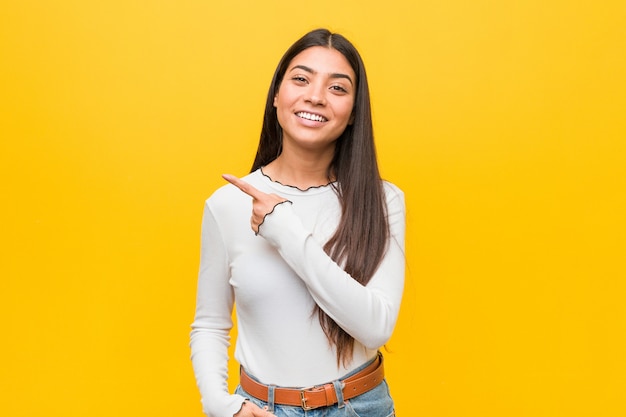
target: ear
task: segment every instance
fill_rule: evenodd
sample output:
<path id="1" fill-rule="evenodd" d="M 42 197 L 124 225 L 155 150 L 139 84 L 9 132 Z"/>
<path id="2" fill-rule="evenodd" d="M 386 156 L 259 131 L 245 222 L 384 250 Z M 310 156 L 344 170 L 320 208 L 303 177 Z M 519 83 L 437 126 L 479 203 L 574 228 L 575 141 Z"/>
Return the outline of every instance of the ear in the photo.
<path id="1" fill-rule="evenodd" d="M 274 96 L 273 102 L 273 106 L 276 107 L 277 107 L 278 93 Z"/>

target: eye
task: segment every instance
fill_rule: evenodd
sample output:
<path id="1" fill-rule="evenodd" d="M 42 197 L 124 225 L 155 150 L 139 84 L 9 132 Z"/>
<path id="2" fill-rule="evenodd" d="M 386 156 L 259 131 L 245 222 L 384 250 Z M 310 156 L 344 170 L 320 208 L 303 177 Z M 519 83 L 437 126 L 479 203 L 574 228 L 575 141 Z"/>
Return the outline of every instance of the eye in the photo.
<path id="1" fill-rule="evenodd" d="M 343 93 L 347 93 L 348 92 L 347 89 L 346 89 L 340 85 L 334 85 L 330 87 L 331 90 L 337 92 Z"/>
<path id="2" fill-rule="evenodd" d="M 305 77 L 298 75 L 291 77 L 292 81 L 299 83 L 306 83 L 307 81 L 307 79 Z"/>

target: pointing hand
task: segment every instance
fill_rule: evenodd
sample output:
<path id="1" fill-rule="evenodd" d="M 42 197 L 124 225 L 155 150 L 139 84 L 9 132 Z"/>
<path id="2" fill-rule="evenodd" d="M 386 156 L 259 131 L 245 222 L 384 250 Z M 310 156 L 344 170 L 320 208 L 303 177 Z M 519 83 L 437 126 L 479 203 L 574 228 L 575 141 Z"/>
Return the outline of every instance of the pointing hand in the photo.
<path id="1" fill-rule="evenodd" d="M 267 194 L 257 189 L 248 183 L 230 174 L 223 174 L 222 177 L 227 181 L 235 186 L 245 193 L 252 197 L 253 205 L 251 220 L 251 226 L 253 231 L 258 234 L 260 225 L 263 221 L 266 215 L 273 211 L 275 206 L 288 200 L 275 194 Z"/>

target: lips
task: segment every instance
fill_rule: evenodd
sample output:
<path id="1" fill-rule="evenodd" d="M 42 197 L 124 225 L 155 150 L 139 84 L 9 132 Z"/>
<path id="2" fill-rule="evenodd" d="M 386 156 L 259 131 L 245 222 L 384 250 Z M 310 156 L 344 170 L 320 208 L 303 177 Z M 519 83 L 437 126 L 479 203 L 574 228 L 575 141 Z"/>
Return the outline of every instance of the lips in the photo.
<path id="1" fill-rule="evenodd" d="M 326 122 L 327 120 L 326 118 L 318 114 L 311 113 L 307 112 L 297 112 L 296 115 L 297 116 L 304 119 L 313 121 L 322 122 Z"/>

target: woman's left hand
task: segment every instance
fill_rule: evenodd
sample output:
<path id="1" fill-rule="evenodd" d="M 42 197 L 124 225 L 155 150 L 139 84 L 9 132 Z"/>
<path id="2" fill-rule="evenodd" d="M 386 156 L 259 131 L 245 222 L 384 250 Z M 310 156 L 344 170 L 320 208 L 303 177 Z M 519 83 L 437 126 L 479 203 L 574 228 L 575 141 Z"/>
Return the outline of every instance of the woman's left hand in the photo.
<path id="1" fill-rule="evenodd" d="M 253 207 L 251 219 L 251 225 L 252 229 L 255 233 L 259 233 L 259 226 L 263 221 L 265 216 L 273 210 L 275 206 L 288 200 L 275 194 L 267 194 L 257 189 L 248 183 L 230 174 L 223 174 L 222 176 L 225 180 L 234 185 L 242 191 L 252 197 L 253 201 Z"/>

